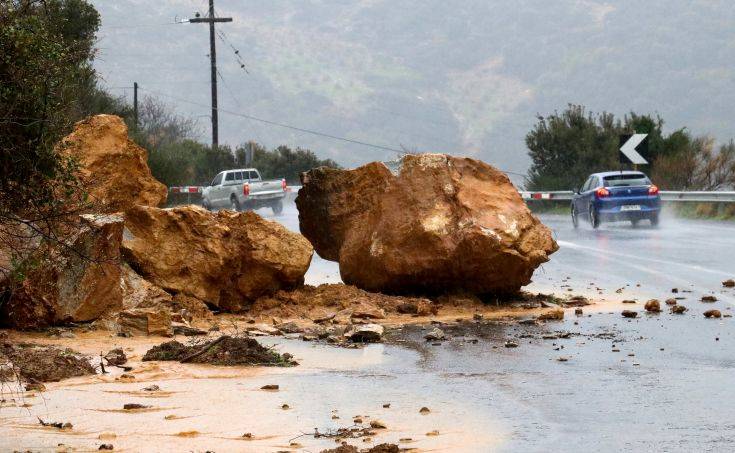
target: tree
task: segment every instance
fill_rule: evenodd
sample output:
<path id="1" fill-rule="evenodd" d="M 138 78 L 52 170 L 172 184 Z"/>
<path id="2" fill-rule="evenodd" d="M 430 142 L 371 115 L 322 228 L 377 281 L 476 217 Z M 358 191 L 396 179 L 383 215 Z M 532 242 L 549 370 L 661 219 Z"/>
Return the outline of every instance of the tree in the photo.
<path id="1" fill-rule="evenodd" d="M 76 177 L 76 162 L 58 149 L 58 141 L 70 131 L 78 111 L 76 96 L 80 74 L 89 73 L 95 34 L 99 26 L 99 17 L 95 9 L 84 0 L 15 0 L 0 2 L 0 158 L 0 247 L 6 251 L 0 266 L 0 272 L 8 272 L 8 262 L 14 262 L 19 244 L 29 244 L 31 238 L 58 242 L 64 221 L 78 212 L 84 203 L 84 197 Z"/>

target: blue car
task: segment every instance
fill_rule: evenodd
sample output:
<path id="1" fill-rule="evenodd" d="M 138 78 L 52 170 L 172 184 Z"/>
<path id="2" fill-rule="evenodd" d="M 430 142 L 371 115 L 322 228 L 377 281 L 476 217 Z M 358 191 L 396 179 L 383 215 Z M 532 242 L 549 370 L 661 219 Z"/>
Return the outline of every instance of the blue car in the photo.
<path id="1" fill-rule="evenodd" d="M 612 171 L 592 174 L 580 189 L 575 190 L 571 205 L 571 214 L 574 227 L 578 227 L 580 218 L 588 219 L 593 228 L 598 228 L 603 221 L 629 221 L 635 226 L 642 220 L 648 220 L 654 226 L 659 225 L 660 199 L 659 190 L 644 173 L 636 171 Z"/>

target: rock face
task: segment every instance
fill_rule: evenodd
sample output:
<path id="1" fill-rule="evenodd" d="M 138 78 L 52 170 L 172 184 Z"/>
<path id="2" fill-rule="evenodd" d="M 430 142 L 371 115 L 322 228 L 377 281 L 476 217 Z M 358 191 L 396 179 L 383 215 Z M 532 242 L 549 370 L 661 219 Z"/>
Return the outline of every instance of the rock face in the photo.
<path id="1" fill-rule="evenodd" d="M 38 250 L 44 254 L 37 266 L 32 268 L 18 285 L 12 289 L 12 294 L 8 301 L 0 306 L 0 321 L 6 325 L 18 328 L 30 328 L 43 327 L 64 322 L 81 322 L 94 320 L 108 312 L 121 309 L 122 303 L 120 260 L 120 250 L 123 228 L 123 218 L 116 215 L 86 215 L 81 217 L 79 230 L 63 245 L 58 244 Z"/>
<path id="2" fill-rule="evenodd" d="M 153 177 L 147 164 L 147 152 L 128 138 L 128 130 L 122 118 L 112 115 L 97 115 L 77 123 L 73 132 L 61 141 L 61 150 L 77 158 L 80 164 L 80 178 L 89 194 L 90 199 L 95 205 L 95 212 L 112 212 L 125 211 L 135 205 L 158 206 L 165 204 L 167 197 L 167 188 Z"/>
<path id="3" fill-rule="evenodd" d="M 122 247 L 123 256 L 133 269 L 144 278 L 169 292 L 191 296 L 227 311 L 240 311 L 259 296 L 271 294 L 280 289 L 291 289 L 303 283 L 303 277 L 309 266 L 313 249 L 306 239 L 275 222 L 267 221 L 252 212 L 237 213 L 225 211 L 213 213 L 195 206 L 189 206 L 167 209 L 138 206 L 127 211 L 125 218 L 126 232 Z"/>
<path id="4" fill-rule="evenodd" d="M 467 291 L 478 294 L 514 292 L 530 282 L 534 270 L 558 249 L 549 229 L 533 216 L 506 175 L 481 161 L 438 154 L 406 155 L 396 176 L 383 163 L 372 163 L 353 170 L 318 168 L 302 174 L 302 187 L 296 201 L 302 233 L 311 241 L 320 257 L 339 262 L 343 282 L 368 290 L 395 293 Z"/>

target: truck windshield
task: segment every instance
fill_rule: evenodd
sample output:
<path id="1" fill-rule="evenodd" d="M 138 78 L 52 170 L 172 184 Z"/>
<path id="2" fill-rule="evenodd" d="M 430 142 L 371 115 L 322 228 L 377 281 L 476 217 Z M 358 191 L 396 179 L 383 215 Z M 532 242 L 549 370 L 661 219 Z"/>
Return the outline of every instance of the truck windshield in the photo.
<path id="1" fill-rule="evenodd" d="M 643 174 L 623 174 L 619 175 L 615 175 L 609 176 L 604 177 L 604 187 L 610 187 L 643 186 L 650 185 L 651 183 L 647 176 Z"/>

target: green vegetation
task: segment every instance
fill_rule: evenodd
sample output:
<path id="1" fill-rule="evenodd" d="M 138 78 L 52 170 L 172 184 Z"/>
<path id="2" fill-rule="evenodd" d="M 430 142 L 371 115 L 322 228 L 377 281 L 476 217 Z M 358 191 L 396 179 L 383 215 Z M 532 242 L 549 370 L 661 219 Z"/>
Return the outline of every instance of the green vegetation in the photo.
<path id="1" fill-rule="evenodd" d="M 707 137 L 694 137 L 685 129 L 679 129 L 666 136 L 662 131 L 664 122 L 661 118 L 631 113 L 622 119 L 617 119 L 610 113 L 595 114 L 586 112 L 584 106 L 570 105 L 565 111 L 545 117 L 539 117 L 538 122 L 525 138 L 532 162 L 529 172 L 528 190 L 568 190 L 579 186 L 589 174 L 600 171 L 623 169 L 629 167 L 618 162 L 619 135 L 629 133 L 648 133 L 648 146 L 651 165 L 643 168 L 660 188 L 671 190 L 717 190 L 735 185 L 735 144 L 732 140 L 715 151 L 713 140 Z"/>

